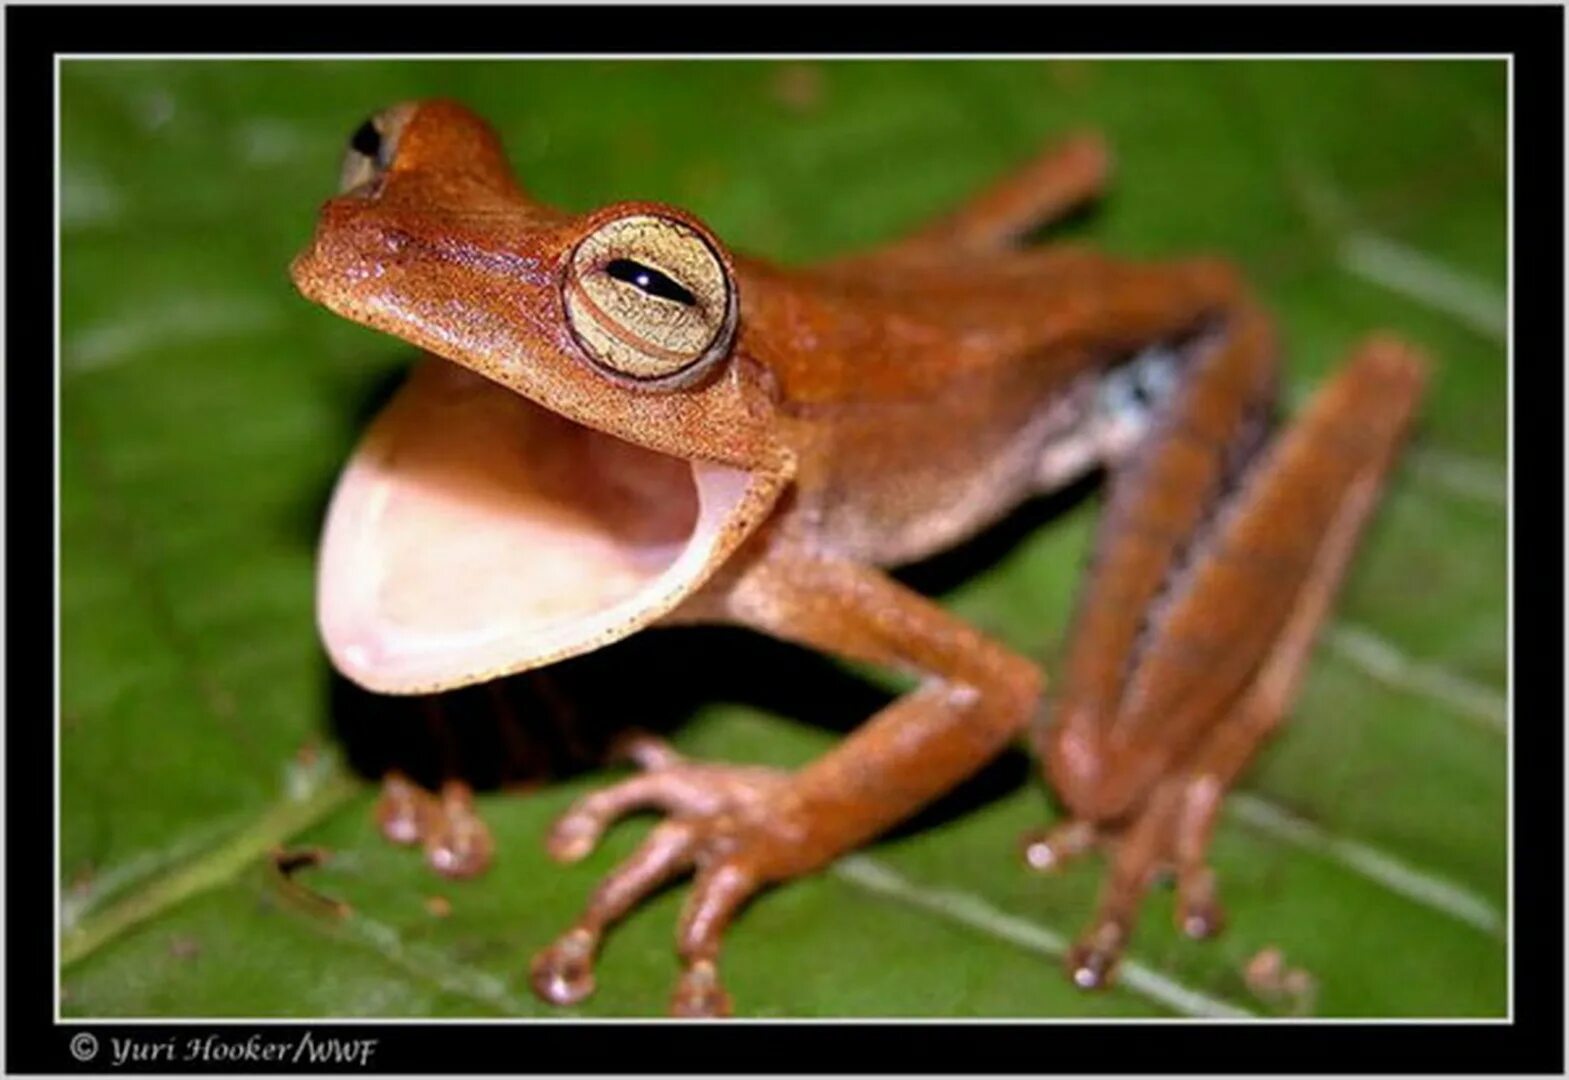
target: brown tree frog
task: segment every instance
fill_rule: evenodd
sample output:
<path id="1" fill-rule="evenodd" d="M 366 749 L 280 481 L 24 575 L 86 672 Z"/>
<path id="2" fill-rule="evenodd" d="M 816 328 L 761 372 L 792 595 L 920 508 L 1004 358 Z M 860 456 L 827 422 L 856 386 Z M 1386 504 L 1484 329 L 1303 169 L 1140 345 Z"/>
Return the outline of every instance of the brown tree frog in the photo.
<path id="1" fill-rule="evenodd" d="M 489 680 L 593 650 L 652 625 L 728 623 L 914 676 L 916 685 L 817 760 L 796 771 L 692 761 L 647 738 L 632 747 L 641 772 L 579 801 L 555 824 L 547 845 L 559 860 L 580 859 L 622 814 L 652 807 L 667 817 L 593 895 L 579 921 L 534 959 L 533 985 L 547 1000 L 569 1004 L 592 992 L 594 955 L 606 928 L 672 876 L 696 874 L 676 935 L 681 968 L 672 1011 L 706 1016 L 730 1011 L 717 966 L 726 924 L 758 889 L 822 868 L 944 794 L 1026 732 L 1070 822 L 1027 841 L 1027 860 L 1043 869 L 1105 840 L 1114 853 L 1098 911 L 1067 961 L 1072 978 L 1088 988 L 1109 979 L 1152 875 L 1175 873 L 1180 925 L 1195 937 L 1214 932 L 1220 917 L 1205 850 L 1226 790 L 1288 706 L 1311 645 L 1420 397 L 1425 365 L 1414 349 L 1384 335 L 1363 342 L 1288 427 L 1270 432 L 1278 353 L 1269 322 L 1229 267 L 1210 258 L 1134 264 L 1071 245 L 1028 246 L 1027 235 L 1099 192 L 1109 168 L 1103 144 L 1089 135 L 1065 141 L 909 238 L 819 265 L 790 269 L 734 253 L 694 215 L 669 205 L 630 201 L 575 215 L 536 202 L 513 179 L 494 131 L 458 103 L 399 104 L 368 121 L 350 141 L 340 194 L 328 202 L 291 275 L 305 297 L 432 353 L 373 424 L 337 485 L 320 550 L 318 623 L 335 666 L 371 691 L 420 695 Z M 1061 670 L 1049 690 L 1039 667 L 885 573 L 966 539 L 1026 500 L 1103 467 L 1110 485 Z M 419 814 L 391 820 L 417 832 Z"/>

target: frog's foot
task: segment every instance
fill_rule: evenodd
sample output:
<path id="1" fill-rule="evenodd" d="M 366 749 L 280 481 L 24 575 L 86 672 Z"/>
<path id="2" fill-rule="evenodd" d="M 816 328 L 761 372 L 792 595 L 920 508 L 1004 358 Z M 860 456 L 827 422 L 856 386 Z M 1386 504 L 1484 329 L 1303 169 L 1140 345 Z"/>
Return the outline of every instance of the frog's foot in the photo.
<path id="1" fill-rule="evenodd" d="M 677 945 L 683 967 L 670 1010 L 677 1016 L 728 1016 L 731 1002 L 720 981 L 717 966 L 722 934 L 736 910 L 763 884 L 780 876 L 768 869 L 779 864 L 779 850 L 790 842 L 781 830 L 790 814 L 780 812 L 777 797 L 785 787 L 787 773 L 765 768 L 689 763 L 659 741 L 643 736 L 623 749 L 644 771 L 576 802 L 554 825 L 547 840 L 547 851 L 558 860 L 571 863 L 587 855 L 610 824 L 632 811 L 655 807 L 668 815 L 633 854 L 600 883 L 575 925 L 533 959 L 530 980 L 540 998 L 562 1006 L 585 1000 L 594 990 L 593 962 L 605 930 L 655 890 L 682 872 L 695 871 L 695 885 L 681 916 Z"/>
<path id="2" fill-rule="evenodd" d="M 1028 867 L 1041 873 L 1055 872 L 1095 848 L 1102 840 L 1102 831 L 1094 822 L 1081 819 L 1069 819 L 1045 829 L 1030 830 L 1021 837 L 1020 845 L 1021 854 Z"/>
<path id="3" fill-rule="evenodd" d="M 471 789 L 459 780 L 446 780 L 438 794 L 427 791 L 399 772 L 393 771 L 385 775 L 375 814 L 379 829 L 385 838 L 397 844 L 423 846 L 427 863 L 442 876 L 455 879 L 476 876 L 489 868 L 495 848 L 489 830 L 474 809 Z"/>
<path id="4" fill-rule="evenodd" d="M 1065 962 L 1072 982 L 1085 990 L 1109 986 L 1136 921 L 1142 898 L 1151 885 L 1174 875 L 1177 893 L 1175 919 L 1178 929 L 1190 938 L 1203 939 L 1218 934 L 1225 920 L 1216 895 L 1215 875 L 1206 858 L 1221 793 L 1213 777 L 1173 778 L 1163 783 L 1142 810 L 1120 828 L 1074 818 L 1045 832 L 1027 834 L 1022 845 L 1026 863 L 1045 873 L 1060 868 L 1067 860 L 1100 845 L 1111 848 L 1111 862 L 1093 920 L 1069 951 Z"/>
<path id="5" fill-rule="evenodd" d="M 1094 613 L 1075 634 L 1051 726 L 1038 730 L 1036 743 L 1054 787 L 1074 811 L 1117 831 L 1117 846 L 1095 920 L 1068 957 L 1072 978 L 1086 988 L 1108 983 L 1131 930 L 1139 901 L 1152 879 L 1169 867 L 1177 874 L 1177 925 L 1189 936 L 1209 937 L 1223 921 L 1206 855 L 1223 795 L 1287 712 L 1311 651 L 1422 391 L 1425 363 L 1415 351 L 1388 337 L 1371 337 L 1286 429 L 1264 444 L 1256 404 L 1235 396 L 1224 406 L 1229 371 L 1248 371 L 1272 347 L 1267 329 L 1244 320 L 1208 363 L 1113 488 L 1095 571 L 1080 610 Z M 1202 477 L 1212 495 L 1190 486 L 1185 501 L 1174 497 L 1176 476 Z M 1130 570 L 1145 581 L 1141 603 L 1132 602 L 1124 580 Z M 1216 452 L 1196 456 L 1194 440 L 1206 429 Z M 1152 550 L 1164 564 L 1150 571 Z M 1202 458 L 1207 472 L 1188 472 Z"/>

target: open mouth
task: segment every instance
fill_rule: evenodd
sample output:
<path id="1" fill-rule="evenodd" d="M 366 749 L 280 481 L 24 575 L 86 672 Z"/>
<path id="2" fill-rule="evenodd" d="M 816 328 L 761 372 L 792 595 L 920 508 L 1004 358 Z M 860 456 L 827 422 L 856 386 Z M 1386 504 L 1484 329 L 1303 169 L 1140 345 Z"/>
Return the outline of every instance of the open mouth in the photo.
<path id="1" fill-rule="evenodd" d="M 662 455 L 573 422 L 450 362 L 431 358 L 418 367 L 367 433 L 335 489 L 318 560 L 318 626 L 338 670 L 366 688 L 385 693 L 434 692 L 510 674 L 592 650 L 652 623 L 693 594 L 762 517 L 777 491 L 770 479 L 748 470 Z"/>

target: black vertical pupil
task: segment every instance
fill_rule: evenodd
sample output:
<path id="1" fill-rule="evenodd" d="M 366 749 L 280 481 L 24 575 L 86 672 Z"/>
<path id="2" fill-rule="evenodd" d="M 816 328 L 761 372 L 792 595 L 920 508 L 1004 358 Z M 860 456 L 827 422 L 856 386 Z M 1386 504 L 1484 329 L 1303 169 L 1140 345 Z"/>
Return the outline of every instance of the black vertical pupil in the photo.
<path id="1" fill-rule="evenodd" d="M 659 271 L 630 259 L 621 258 L 610 261 L 605 267 L 605 272 L 611 277 L 635 286 L 647 294 L 689 305 L 696 305 L 696 297 L 681 285 Z"/>
<path id="2" fill-rule="evenodd" d="M 371 120 L 366 120 L 353 134 L 350 141 L 351 147 L 359 153 L 367 157 L 374 158 L 378 156 L 381 146 L 381 136 Z"/>

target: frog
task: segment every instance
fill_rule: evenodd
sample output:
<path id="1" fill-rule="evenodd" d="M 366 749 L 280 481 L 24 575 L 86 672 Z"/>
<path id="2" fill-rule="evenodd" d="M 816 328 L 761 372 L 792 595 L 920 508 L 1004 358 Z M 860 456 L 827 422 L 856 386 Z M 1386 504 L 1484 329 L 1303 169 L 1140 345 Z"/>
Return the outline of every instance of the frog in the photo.
<path id="1" fill-rule="evenodd" d="M 726 1016 L 735 1008 L 719 970 L 725 932 L 748 900 L 864 847 L 1023 742 L 1062 815 L 1021 840 L 1025 863 L 1044 872 L 1101 849 L 1109 862 L 1095 910 L 1064 960 L 1069 977 L 1086 990 L 1111 984 L 1150 886 L 1174 880 L 1177 924 L 1190 937 L 1212 936 L 1225 922 L 1207 850 L 1227 792 L 1288 711 L 1323 623 L 1413 423 L 1430 367 L 1424 352 L 1387 332 L 1370 332 L 1289 419 L 1278 416 L 1280 349 L 1272 321 L 1228 261 L 1210 255 L 1131 261 L 1079 242 L 1035 240 L 1103 192 L 1112 171 L 1107 141 L 1091 131 L 1066 136 L 930 222 L 890 241 L 795 267 L 735 252 L 696 214 L 662 202 L 630 200 L 572 213 L 531 197 L 511 170 L 497 132 L 465 104 L 434 98 L 383 109 L 352 134 L 339 179 L 290 275 L 304 298 L 426 353 L 366 433 L 336 482 L 318 556 L 317 623 L 328 655 L 343 676 L 379 694 L 431 694 L 542 668 L 654 628 L 706 624 L 740 628 L 907 678 L 909 688 L 801 768 L 695 761 L 649 735 L 629 736 L 622 753 L 637 771 L 577 800 L 550 826 L 545 847 L 560 862 L 583 860 L 612 825 L 636 811 L 663 815 L 634 852 L 604 877 L 573 924 L 532 958 L 528 981 L 546 1002 L 572 1006 L 595 990 L 594 962 L 608 930 L 659 888 L 691 876 L 678 924 L 672 1015 Z M 1103 476 L 1102 506 L 1055 673 L 900 581 L 894 571 L 967 541 L 1030 500 Z M 404 783 L 387 818 L 408 839 L 433 820 Z M 467 836 L 477 828 L 466 792 L 429 798 L 454 805 Z"/>

